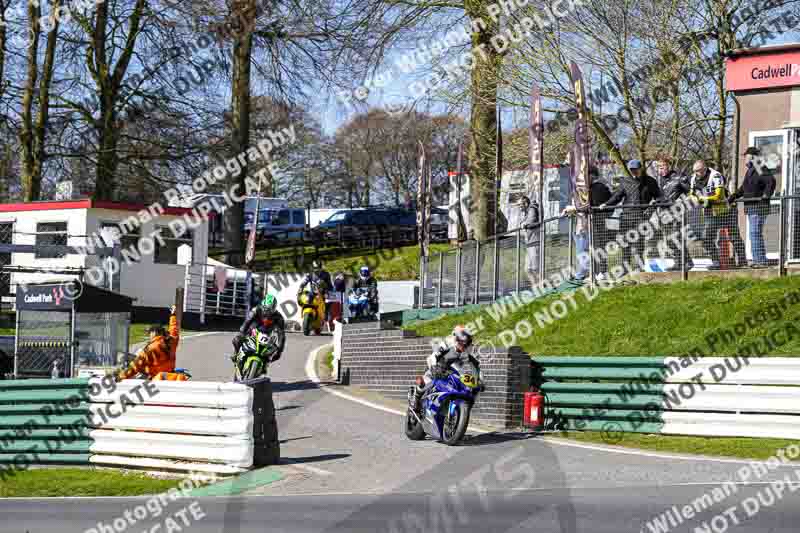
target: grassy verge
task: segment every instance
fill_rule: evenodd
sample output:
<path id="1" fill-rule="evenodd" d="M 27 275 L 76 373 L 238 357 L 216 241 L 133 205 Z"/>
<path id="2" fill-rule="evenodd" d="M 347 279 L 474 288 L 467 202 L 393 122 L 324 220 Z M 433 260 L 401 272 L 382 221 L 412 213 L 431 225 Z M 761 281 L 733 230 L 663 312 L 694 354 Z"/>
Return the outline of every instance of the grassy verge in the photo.
<path id="1" fill-rule="evenodd" d="M 0 497 L 37 497 L 82 496 L 96 497 L 103 496 L 135 496 L 161 493 L 178 486 L 180 480 L 170 479 L 158 479 L 141 473 L 122 473 L 118 471 L 75 468 L 44 468 L 19 472 L 12 477 L 0 482 Z"/>
<path id="2" fill-rule="evenodd" d="M 477 342 L 491 342 L 501 346 L 512 337 L 501 333 L 526 320 L 531 325 L 532 333 L 528 338 L 517 336 L 511 344 L 518 345 L 533 355 L 577 355 L 658 356 L 685 355 L 698 348 L 706 355 L 730 355 L 761 339 L 766 334 L 782 328 L 781 338 L 789 340 L 769 351 L 768 356 L 800 357 L 800 335 L 789 336 L 784 328 L 800 325 L 800 301 L 789 305 L 778 313 L 773 306 L 784 299 L 785 295 L 800 290 L 800 277 L 795 276 L 764 281 L 745 279 L 695 281 L 666 285 L 624 286 L 601 292 L 590 302 L 582 289 L 574 294 L 575 306 L 567 302 L 567 315 L 550 323 L 545 320 L 537 321 L 535 313 L 549 312 L 554 301 L 561 299 L 561 295 L 554 295 L 536 300 L 500 316 L 494 307 L 495 320 L 487 308 L 466 313 L 446 315 L 434 320 L 408 326 L 423 336 L 444 336 L 449 334 L 455 324 L 475 324 L 480 317 L 484 328 L 475 327 Z M 710 343 L 708 339 L 721 329 L 731 330 L 748 317 L 756 318 L 755 323 L 729 342 Z"/>
<path id="3" fill-rule="evenodd" d="M 379 281 L 415 280 L 419 278 L 419 246 L 407 246 L 392 249 L 376 250 L 354 250 L 343 254 L 334 259 L 323 259 L 324 268 L 331 273 L 342 272 L 357 276 L 360 268 L 365 265 L 371 268 Z M 298 268 L 290 256 L 277 260 L 273 260 L 270 270 L 274 272 L 283 271 L 295 272 Z M 435 253 L 449 249 L 449 244 L 431 244 L 431 253 Z M 267 260 L 267 252 L 261 251 L 256 254 L 256 260 Z M 310 246 L 305 252 L 309 263 L 313 257 L 314 251 Z"/>
<path id="4" fill-rule="evenodd" d="M 334 368 L 333 364 L 334 358 L 333 349 L 332 347 L 323 353 L 323 360 L 325 365 L 330 371 L 332 373 Z"/>
<path id="5" fill-rule="evenodd" d="M 608 444 L 625 447 L 664 452 L 729 457 L 747 459 L 767 459 L 775 454 L 777 450 L 792 444 L 800 444 L 800 441 L 795 440 L 764 438 L 701 437 L 683 436 L 653 435 L 634 433 L 621 433 L 616 435 L 613 443 L 608 442 L 608 437 L 600 432 L 567 432 L 554 435 L 581 442 Z"/>

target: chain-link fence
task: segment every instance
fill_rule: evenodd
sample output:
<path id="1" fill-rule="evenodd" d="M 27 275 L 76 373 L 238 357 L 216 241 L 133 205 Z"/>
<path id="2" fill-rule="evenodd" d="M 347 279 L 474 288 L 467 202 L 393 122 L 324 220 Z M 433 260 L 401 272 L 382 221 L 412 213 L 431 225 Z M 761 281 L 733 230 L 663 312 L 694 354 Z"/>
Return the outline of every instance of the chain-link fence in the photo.
<path id="1" fill-rule="evenodd" d="M 79 368 L 102 367 L 117 367 L 121 365 L 124 358 L 128 351 L 130 318 L 129 313 L 90 313 L 84 312 L 76 314 L 75 333 L 75 357 L 76 375 Z"/>
<path id="2" fill-rule="evenodd" d="M 11 289 L 11 273 L 2 268 L 11 264 L 11 253 L 4 252 L 0 252 L 0 310 L 2 306 L 3 297 L 8 297 L 12 296 Z M 13 244 L 13 222 L 2 222 L 0 225 L 0 244 Z"/>
<path id="3" fill-rule="evenodd" d="M 466 241 L 457 248 L 426 258 L 421 303 L 423 307 L 447 307 L 490 302 L 568 275 L 591 283 L 610 277 L 618 278 L 636 272 L 679 272 L 685 280 L 694 272 L 776 268 L 784 276 L 788 267 L 800 264 L 800 195 L 702 204 L 684 197 L 675 202 L 593 208 L 567 216 L 547 219 L 537 228 L 517 229 L 484 242 Z"/>

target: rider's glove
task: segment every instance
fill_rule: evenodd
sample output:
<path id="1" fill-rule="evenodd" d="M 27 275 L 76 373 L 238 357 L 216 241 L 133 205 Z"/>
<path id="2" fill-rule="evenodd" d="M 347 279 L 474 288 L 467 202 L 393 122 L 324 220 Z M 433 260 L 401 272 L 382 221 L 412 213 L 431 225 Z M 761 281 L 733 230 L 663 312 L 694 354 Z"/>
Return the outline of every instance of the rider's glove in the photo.
<path id="1" fill-rule="evenodd" d="M 244 336 L 240 333 L 236 335 L 235 335 L 233 339 L 232 340 L 232 344 L 234 348 L 235 351 L 238 351 L 244 339 Z"/>

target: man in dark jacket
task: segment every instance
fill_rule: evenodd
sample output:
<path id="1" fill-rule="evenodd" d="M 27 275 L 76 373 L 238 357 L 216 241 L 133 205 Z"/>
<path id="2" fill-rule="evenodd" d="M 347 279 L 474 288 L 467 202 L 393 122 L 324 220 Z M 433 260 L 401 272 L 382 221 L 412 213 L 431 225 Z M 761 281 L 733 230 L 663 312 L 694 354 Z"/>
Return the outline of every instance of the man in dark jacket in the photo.
<path id="1" fill-rule="evenodd" d="M 745 151 L 747 170 L 742 184 L 734 194 L 728 200 L 732 205 L 739 197 L 745 200 L 744 209 L 748 218 L 751 244 L 752 268 L 763 268 L 768 267 L 763 234 L 763 225 L 766 218 L 769 214 L 770 206 L 770 198 L 774 193 L 776 186 L 776 181 L 774 176 L 769 170 L 761 159 L 761 151 L 755 147 L 750 147 Z"/>
<path id="2" fill-rule="evenodd" d="M 602 208 L 615 205 L 640 206 L 652 203 L 661 198 L 662 194 L 657 182 L 654 178 L 644 173 L 641 161 L 634 159 L 628 162 L 627 167 L 633 177 L 622 176 L 619 188 L 606 203 L 599 206 Z M 647 219 L 645 210 L 641 208 L 623 208 L 620 231 L 623 235 L 632 230 L 637 231 L 638 226 Z M 632 257 L 634 253 L 639 260 L 644 261 L 645 238 L 641 235 L 635 242 L 629 242 L 627 246 L 623 248 L 623 260 L 629 266 L 633 266 Z"/>
<path id="3" fill-rule="evenodd" d="M 368 266 L 365 266 L 360 267 L 359 276 L 355 281 L 353 287 L 355 289 L 362 289 L 366 290 L 370 305 L 370 312 L 373 314 L 377 314 L 379 309 L 378 292 L 378 283 L 376 279 L 372 274 Z"/>
<path id="4" fill-rule="evenodd" d="M 672 170 L 670 162 L 665 156 L 656 161 L 659 185 L 662 191 L 664 204 L 673 204 L 686 195 L 691 191 L 688 178 L 680 175 L 676 171 Z M 675 263 L 668 271 L 683 270 L 681 248 L 675 242 L 672 236 L 682 239 L 682 222 L 677 219 L 670 222 L 661 224 L 659 234 L 659 240 L 663 239 L 663 241 L 674 257 Z M 688 247 L 684 247 L 683 251 L 687 261 L 687 269 L 693 268 L 693 262 L 689 254 Z"/>

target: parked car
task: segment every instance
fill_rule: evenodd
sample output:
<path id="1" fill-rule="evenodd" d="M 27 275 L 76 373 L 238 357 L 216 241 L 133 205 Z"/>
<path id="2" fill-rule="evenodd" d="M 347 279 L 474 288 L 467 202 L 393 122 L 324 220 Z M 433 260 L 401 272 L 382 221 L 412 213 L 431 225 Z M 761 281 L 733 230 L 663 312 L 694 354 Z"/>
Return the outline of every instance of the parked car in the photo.
<path id="1" fill-rule="evenodd" d="M 284 208 L 280 209 L 269 209 L 260 211 L 258 220 L 257 231 L 260 239 L 273 239 L 284 240 L 299 239 L 306 226 L 306 210 L 302 208 Z M 244 232 L 248 234 L 252 226 L 254 217 L 252 212 L 245 214 Z"/>
<path id="2" fill-rule="evenodd" d="M 337 212 L 320 224 L 318 228 L 331 230 L 341 226 L 389 226 L 411 228 L 417 227 L 417 211 L 398 208 L 377 208 L 379 209 L 345 210 Z M 439 208 L 431 208 L 431 218 L 432 240 L 447 239 L 447 211 Z"/>

